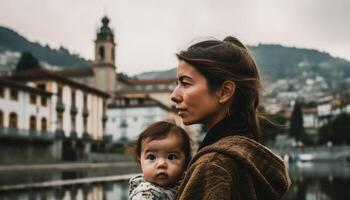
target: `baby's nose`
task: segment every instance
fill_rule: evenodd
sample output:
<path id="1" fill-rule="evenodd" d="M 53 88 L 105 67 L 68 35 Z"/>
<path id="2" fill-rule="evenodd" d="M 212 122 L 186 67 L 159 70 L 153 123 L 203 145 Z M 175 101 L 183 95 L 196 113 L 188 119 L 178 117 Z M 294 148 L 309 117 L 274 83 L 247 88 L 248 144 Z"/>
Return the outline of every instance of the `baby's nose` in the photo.
<path id="1" fill-rule="evenodd" d="M 165 159 L 159 159 L 158 162 L 158 168 L 166 168 L 167 167 L 167 163 Z"/>

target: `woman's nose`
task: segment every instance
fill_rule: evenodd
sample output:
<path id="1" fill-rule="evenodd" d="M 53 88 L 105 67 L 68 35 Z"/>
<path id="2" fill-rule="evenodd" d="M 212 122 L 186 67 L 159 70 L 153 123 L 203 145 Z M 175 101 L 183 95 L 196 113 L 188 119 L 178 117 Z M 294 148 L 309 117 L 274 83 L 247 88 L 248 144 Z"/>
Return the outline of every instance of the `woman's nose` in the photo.
<path id="1" fill-rule="evenodd" d="M 170 97 L 173 102 L 177 103 L 181 102 L 181 96 L 179 92 L 178 86 L 176 86 L 176 87 L 173 91 Z"/>

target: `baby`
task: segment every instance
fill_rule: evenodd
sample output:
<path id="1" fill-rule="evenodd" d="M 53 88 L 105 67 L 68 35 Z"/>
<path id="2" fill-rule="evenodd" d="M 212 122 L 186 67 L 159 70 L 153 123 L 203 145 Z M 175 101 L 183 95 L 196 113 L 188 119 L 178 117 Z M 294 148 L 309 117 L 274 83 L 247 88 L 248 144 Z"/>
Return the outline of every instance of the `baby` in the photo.
<path id="1" fill-rule="evenodd" d="M 129 182 L 129 200 L 141 200 L 154 199 L 171 200 L 175 198 L 177 191 L 178 183 L 187 165 L 191 158 L 191 141 L 184 129 L 172 123 L 164 121 L 160 121 L 152 124 L 141 133 L 136 141 L 135 154 L 142 171 L 142 175 L 138 175 L 132 178 Z"/>

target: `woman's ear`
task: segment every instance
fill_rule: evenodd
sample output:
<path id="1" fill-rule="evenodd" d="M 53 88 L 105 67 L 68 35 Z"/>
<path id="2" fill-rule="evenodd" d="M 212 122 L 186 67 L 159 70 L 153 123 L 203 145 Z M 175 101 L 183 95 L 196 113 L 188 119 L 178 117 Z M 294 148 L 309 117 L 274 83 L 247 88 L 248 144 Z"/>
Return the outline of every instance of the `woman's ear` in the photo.
<path id="1" fill-rule="evenodd" d="M 236 86 L 234 82 L 229 80 L 225 81 L 222 85 L 220 93 L 219 102 L 222 104 L 224 104 L 229 101 L 235 92 Z"/>

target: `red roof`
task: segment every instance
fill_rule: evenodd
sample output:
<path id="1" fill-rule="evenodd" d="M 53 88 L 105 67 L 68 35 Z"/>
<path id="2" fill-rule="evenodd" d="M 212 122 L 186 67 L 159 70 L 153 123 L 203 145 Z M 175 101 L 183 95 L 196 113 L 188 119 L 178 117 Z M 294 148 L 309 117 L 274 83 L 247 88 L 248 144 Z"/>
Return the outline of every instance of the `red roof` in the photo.
<path id="1" fill-rule="evenodd" d="M 169 107 L 157 100 L 153 98 L 148 95 L 139 95 L 132 97 L 128 96 L 118 95 L 119 96 L 115 96 L 112 101 L 113 102 L 108 105 L 109 108 L 128 108 L 143 107 L 147 107 L 158 106 L 166 110 L 171 112 L 175 112 L 175 109 Z M 123 105 L 119 105 L 116 103 L 116 100 L 127 100 Z M 138 100 L 138 103 L 136 104 L 129 103 L 132 101 L 130 100 Z"/>
<path id="2" fill-rule="evenodd" d="M 3 86 L 7 86 L 12 88 L 19 89 L 30 92 L 41 95 L 46 96 L 51 96 L 52 94 L 53 93 L 49 92 L 32 87 L 25 85 L 26 84 L 19 83 L 15 81 L 3 78 L 0 78 L 0 85 Z"/>
<path id="3" fill-rule="evenodd" d="M 59 75 L 66 76 L 75 77 L 88 76 L 92 76 L 94 75 L 94 71 L 93 71 L 92 67 L 75 67 L 73 68 L 68 68 L 58 71 L 55 72 L 59 74 Z"/>
<path id="4" fill-rule="evenodd" d="M 142 80 L 132 79 L 126 81 L 129 83 L 135 85 L 151 85 L 166 84 L 170 84 L 175 82 L 176 80 L 176 78 L 169 78 L 165 79 L 158 79 L 146 80 Z"/>
<path id="5" fill-rule="evenodd" d="M 109 97 L 109 94 L 95 88 L 82 84 L 71 79 L 65 77 L 55 72 L 42 69 L 34 69 L 36 70 L 31 70 L 19 72 L 16 73 L 11 76 L 5 77 L 7 78 L 16 81 L 23 81 L 44 80 L 53 80 L 67 84 L 90 92 L 104 97 L 107 98 Z"/>

